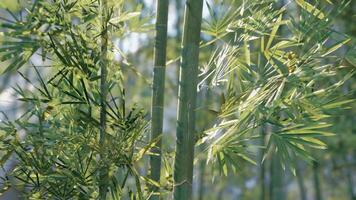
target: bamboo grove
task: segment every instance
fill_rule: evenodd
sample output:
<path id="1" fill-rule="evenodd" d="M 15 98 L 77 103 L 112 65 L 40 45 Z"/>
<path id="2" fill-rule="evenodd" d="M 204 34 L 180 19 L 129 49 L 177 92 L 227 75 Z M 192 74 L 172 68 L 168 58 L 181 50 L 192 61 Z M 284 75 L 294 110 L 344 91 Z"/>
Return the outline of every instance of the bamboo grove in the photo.
<path id="1" fill-rule="evenodd" d="M 285 193 L 286 177 L 295 178 L 300 200 L 307 200 L 306 169 L 312 173 L 313 199 L 322 200 L 327 192 L 322 189 L 324 183 L 321 179 L 322 160 L 331 159 L 333 163 L 346 163 L 341 168 L 346 175 L 347 197 L 352 200 L 356 198 L 352 172 L 355 149 L 354 113 L 356 52 L 354 27 L 342 29 L 337 23 L 354 5 L 352 1 L 260 0 L 192 0 L 180 1 L 158 0 L 154 2 L 126 0 L 23 0 L 15 2 L 6 0 L 0 2 L 0 58 L 3 85 L 16 77 L 16 82 L 11 87 L 11 101 L 20 106 L 15 116 L 1 110 L 0 135 L 0 197 L 15 189 L 23 199 L 148 199 L 152 200 L 165 199 L 183 200 L 200 199 L 251 199 L 272 200 L 297 199 Z M 6 86 L 0 86 L 0 96 Z M 227 192 L 227 188 L 234 188 L 232 192 Z"/>

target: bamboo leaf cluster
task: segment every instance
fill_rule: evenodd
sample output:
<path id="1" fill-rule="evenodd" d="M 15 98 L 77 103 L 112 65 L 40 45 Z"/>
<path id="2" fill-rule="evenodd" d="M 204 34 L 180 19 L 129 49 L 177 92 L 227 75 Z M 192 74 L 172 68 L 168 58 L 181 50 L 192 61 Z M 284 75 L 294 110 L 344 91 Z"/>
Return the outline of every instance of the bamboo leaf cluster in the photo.
<path id="1" fill-rule="evenodd" d="M 124 36 L 128 30 L 132 19 L 137 18 L 136 12 L 121 12 L 124 6 L 123 0 L 115 5 L 115 12 L 109 1 L 104 8 L 100 6 L 100 1 L 36 1 L 26 10 L 28 15 L 0 24 L 4 29 L 0 57 L 11 64 L 3 72 L 17 71 L 32 89 L 28 89 L 18 86 L 14 88 L 17 97 L 26 107 L 24 113 L 14 121 L 4 121 L 1 125 L 1 155 L 6 155 L 2 161 L 1 166 L 13 155 L 18 159 L 18 165 L 6 175 L 16 188 L 23 189 L 26 198 L 75 199 L 85 199 L 106 198 L 106 194 L 114 199 L 120 199 L 124 192 L 129 193 L 132 198 L 142 198 L 143 194 L 140 182 L 144 179 L 137 171 L 135 164 L 141 160 L 140 152 L 141 148 L 148 148 L 143 140 L 148 126 L 145 112 L 139 106 L 126 104 L 124 82 L 124 78 L 118 61 L 114 60 L 114 50 L 113 37 Z M 22 67 L 31 70 L 36 76 L 36 81 L 22 73 Z M 33 64 L 31 57 L 42 57 L 44 65 Z M 134 179 L 136 184 L 127 184 L 128 179 Z"/>
<path id="2" fill-rule="evenodd" d="M 332 58 L 332 53 L 351 40 L 345 34 L 342 40 L 331 46 L 327 44 L 335 33 L 330 27 L 331 23 L 329 17 L 339 11 L 331 9 L 328 13 L 316 15 L 309 4 L 305 7 L 304 19 L 298 22 L 285 17 L 286 7 L 278 9 L 270 4 L 250 2 L 233 10 L 245 10 L 239 13 L 237 17 L 230 20 L 221 41 L 201 75 L 201 88 L 208 88 L 213 89 L 225 98 L 218 110 L 218 121 L 213 128 L 206 131 L 201 143 L 209 152 L 208 161 L 218 165 L 222 173 L 227 174 L 228 169 L 234 172 L 238 171 L 241 162 L 246 161 L 252 163 L 256 163 L 255 159 L 256 149 L 261 148 L 267 149 L 262 161 L 272 156 L 278 156 L 283 167 L 289 166 L 290 170 L 294 173 L 295 161 L 299 157 L 308 161 L 313 161 L 309 148 L 316 148 L 325 149 L 326 145 L 321 138 L 334 135 L 326 130 L 331 126 L 329 119 L 329 111 L 351 101 L 335 98 L 336 90 L 355 73 L 352 69 L 342 80 L 330 81 L 331 77 L 336 77 L 341 69 L 338 62 L 329 62 Z M 258 129 L 271 125 L 273 131 L 269 133 L 263 132 L 261 136 L 267 138 L 266 145 L 259 147 L 257 140 L 261 138 Z M 203 87 L 210 76 L 211 82 Z M 340 6 L 346 6 L 349 2 L 344 2 Z M 285 36 L 280 36 L 282 31 Z"/>

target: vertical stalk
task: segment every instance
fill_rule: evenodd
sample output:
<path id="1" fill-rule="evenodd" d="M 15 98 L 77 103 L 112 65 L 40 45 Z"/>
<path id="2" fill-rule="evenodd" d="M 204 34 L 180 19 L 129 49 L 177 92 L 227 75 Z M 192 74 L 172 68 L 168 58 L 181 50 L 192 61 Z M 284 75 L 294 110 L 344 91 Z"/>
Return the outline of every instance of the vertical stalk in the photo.
<path id="1" fill-rule="evenodd" d="M 313 161 L 313 176 L 314 182 L 315 196 L 315 200 L 322 200 L 322 196 L 321 192 L 319 176 L 319 165 L 317 161 Z"/>
<path id="2" fill-rule="evenodd" d="M 270 167 L 269 171 L 270 175 L 269 186 L 269 200 L 274 200 L 274 194 L 275 188 L 274 190 L 275 184 L 275 176 L 274 178 L 275 174 L 274 159 L 274 158 L 273 156 L 270 162 Z"/>
<path id="3" fill-rule="evenodd" d="M 206 173 L 205 175 L 206 169 L 206 161 L 205 153 L 200 160 L 199 163 L 199 170 L 198 191 L 198 200 L 203 200 L 206 188 Z M 202 95 L 198 97 L 198 102 L 200 102 L 196 105 L 199 107 L 204 107 L 207 109 L 209 106 L 212 96 L 209 88 L 207 88 L 201 91 Z M 201 115 L 197 117 L 200 119 L 198 124 L 198 120 L 197 122 L 197 126 L 201 125 L 201 132 L 205 132 L 204 131 L 209 125 L 212 121 L 213 120 L 211 116 L 212 115 L 210 115 L 206 113 L 201 113 Z M 207 85 L 210 81 L 210 76 L 206 81 Z M 200 148 L 202 149 L 197 149 L 201 152 L 204 152 L 204 149 Z"/>
<path id="4" fill-rule="evenodd" d="M 100 102 L 100 136 L 99 140 L 100 148 L 100 156 L 102 163 L 99 173 L 99 197 L 101 200 L 105 200 L 107 191 L 108 183 L 107 185 L 108 179 L 108 167 L 106 163 L 106 105 L 106 101 L 108 93 L 107 86 L 107 68 L 108 62 L 107 58 L 108 44 L 108 40 L 107 19 L 108 15 L 107 0 L 100 0 L 101 22 L 101 48 L 100 69 L 101 73 L 100 78 L 100 95 L 101 93 Z"/>
<path id="5" fill-rule="evenodd" d="M 353 187 L 354 189 L 353 179 L 352 179 L 353 177 L 350 169 L 347 166 L 346 170 L 347 180 L 348 185 L 348 189 L 350 196 L 350 200 L 356 200 L 356 194 L 354 192 Z"/>
<path id="6" fill-rule="evenodd" d="M 177 17 L 175 26 L 176 34 L 176 44 L 178 52 L 182 51 L 181 50 L 181 48 L 180 43 L 182 34 L 181 29 L 181 24 L 182 14 L 181 16 L 182 1 L 180 0 L 175 0 L 176 15 Z M 178 61 L 177 64 L 176 73 L 177 71 L 176 78 L 177 88 L 176 92 L 178 93 L 179 81 L 179 71 L 180 61 Z"/>
<path id="7" fill-rule="evenodd" d="M 277 157 L 279 156 L 274 156 L 271 161 L 271 172 L 270 195 L 270 200 L 283 200 L 285 199 L 284 182 L 283 169 L 280 162 L 280 158 Z"/>
<path id="8" fill-rule="evenodd" d="M 350 195 L 350 200 L 356 200 L 356 194 L 355 194 L 353 189 L 354 187 L 353 178 L 352 173 L 349 166 L 347 165 L 345 167 L 345 172 L 347 180 L 348 186 L 348 191 Z M 346 152 L 344 156 L 344 161 L 346 165 L 348 162 L 347 155 L 347 154 Z"/>
<path id="9" fill-rule="evenodd" d="M 178 99 L 177 136 L 176 152 L 174 170 L 174 200 L 192 200 L 192 188 L 193 166 L 194 153 L 195 135 L 195 114 L 197 90 L 197 82 L 199 58 L 199 48 L 201 27 L 203 3 L 203 0 L 187 0 L 185 8 L 184 23 L 182 47 L 180 71 Z"/>
<path id="10" fill-rule="evenodd" d="M 259 176 L 260 182 L 260 200 L 265 200 L 267 196 L 266 191 L 266 161 L 263 160 L 263 158 L 266 152 L 265 147 L 266 147 L 267 139 L 267 134 L 269 134 L 269 130 L 267 125 L 263 125 L 260 129 L 261 141 L 261 146 L 264 148 L 261 148 L 260 153 L 260 172 Z M 265 68 L 266 61 L 267 62 L 262 52 L 259 52 L 258 57 L 258 73 L 263 73 L 263 69 Z M 264 46 L 264 40 L 261 39 L 261 46 Z"/>
<path id="11" fill-rule="evenodd" d="M 224 187 L 221 187 L 218 192 L 217 195 L 216 199 L 219 200 L 223 200 L 224 192 Z"/>
<path id="12" fill-rule="evenodd" d="M 202 200 L 204 199 L 205 185 L 204 186 L 205 180 L 205 168 L 206 164 L 205 159 L 201 161 L 200 164 L 199 168 L 200 168 L 199 182 L 198 199 L 198 200 Z"/>
<path id="13" fill-rule="evenodd" d="M 261 162 L 260 169 L 260 188 L 261 186 L 260 200 L 265 200 L 266 194 L 266 192 L 265 187 L 266 189 L 265 182 L 266 182 L 265 179 L 265 173 L 266 169 L 265 166 L 265 162 L 263 162 L 262 164 Z"/>
<path id="14" fill-rule="evenodd" d="M 156 18 L 156 31 L 154 52 L 154 68 L 152 98 L 151 117 L 152 121 L 151 128 L 151 141 L 157 140 L 156 144 L 152 151 L 153 151 L 154 155 L 151 155 L 150 160 L 151 172 L 150 176 L 152 180 L 158 183 L 160 182 L 161 156 L 161 140 L 160 138 L 162 134 L 163 124 L 164 98 L 165 79 L 167 36 L 168 10 L 169 0 L 158 0 L 156 7 L 157 11 Z M 150 192 L 154 192 L 150 199 L 153 200 L 158 200 L 160 196 L 159 194 L 159 187 L 155 186 L 152 186 Z"/>
<path id="15" fill-rule="evenodd" d="M 265 173 L 266 171 L 265 160 L 263 163 L 262 160 L 265 153 L 265 149 L 266 148 L 262 148 L 260 154 L 261 159 L 260 168 L 260 190 L 261 188 L 260 196 L 260 200 L 265 200 L 266 198 L 266 177 Z M 264 147 L 266 142 L 266 134 L 263 127 L 261 129 L 261 146 L 263 146 Z"/>
<path id="16" fill-rule="evenodd" d="M 304 179 L 301 168 L 299 161 L 296 165 L 296 176 L 297 180 L 300 193 L 300 199 L 303 200 L 307 200 L 306 190 L 304 182 Z"/>
<path id="17" fill-rule="evenodd" d="M 176 32 L 177 30 L 176 40 L 179 42 L 181 38 L 181 15 L 180 13 L 182 5 L 182 1 L 180 0 L 176 0 L 175 2 L 176 10 L 177 20 L 175 26 L 176 24 Z"/>

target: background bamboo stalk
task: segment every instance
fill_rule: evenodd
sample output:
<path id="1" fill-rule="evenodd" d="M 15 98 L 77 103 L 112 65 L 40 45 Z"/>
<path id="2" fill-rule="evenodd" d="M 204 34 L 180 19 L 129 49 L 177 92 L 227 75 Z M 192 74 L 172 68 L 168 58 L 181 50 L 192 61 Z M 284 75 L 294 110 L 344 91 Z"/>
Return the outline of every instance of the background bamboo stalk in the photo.
<path id="1" fill-rule="evenodd" d="M 199 169 L 198 190 L 198 200 L 203 200 L 206 189 L 206 168 L 207 160 L 205 156 L 200 159 L 199 164 Z M 208 108 L 212 97 L 211 92 L 208 87 L 205 89 L 201 91 L 201 96 L 198 97 L 199 100 L 198 107 L 203 107 Z M 200 132 L 204 132 L 210 125 L 212 120 L 211 116 L 206 113 L 204 113 L 204 117 L 198 116 L 199 120 L 200 119 L 198 123 L 197 124 L 202 126 L 202 129 L 198 131 Z M 204 150 L 203 148 L 199 148 L 198 150 L 200 154 L 205 154 Z M 207 82 L 206 84 L 211 81 L 210 78 L 205 82 Z"/>
<path id="2" fill-rule="evenodd" d="M 299 191 L 300 195 L 300 199 L 303 200 L 307 200 L 307 192 L 305 187 L 304 174 L 301 172 L 303 171 L 301 167 L 301 163 L 299 162 L 297 162 L 296 169 L 296 175 Z"/>
<path id="3" fill-rule="evenodd" d="M 167 36 L 168 10 L 169 4 L 168 0 L 158 0 L 157 3 L 156 28 L 154 62 L 153 88 L 152 91 L 152 104 L 151 111 L 152 115 L 151 117 L 152 121 L 151 128 L 151 140 L 153 141 L 157 140 L 156 144 L 152 151 L 155 154 L 150 156 L 151 175 L 151 179 L 156 182 L 160 183 L 161 156 L 161 140 L 163 125 L 164 98 L 165 79 Z M 155 194 L 159 191 L 159 187 L 152 186 L 150 191 L 155 193 L 150 198 L 152 200 L 159 200 L 159 194 Z"/>
<path id="4" fill-rule="evenodd" d="M 182 8 L 182 1 L 180 0 L 175 0 L 175 6 L 176 14 L 177 18 L 175 24 L 176 36 L 175 36 L 177 52 L 180 52 L 181 50 L 181 45 L 182 30 L 181 32 L 182 14 L 181 12 Z M 179 72 L 180 60 L 177 61 L 176 74 L 176 94 L 178 94 L 179 80 Z"/>
<path id="5" fill-rule="evenodd" d="M 99 182 L 99 199 L 105 200 L 107 191 L 108 183 L 108 166 L 104 163 L 106 163 L 106 120 L 106 101 L 108 93 L 107 78 L 107 70 L 108 60 L 107 62 L 108 40 L 107 19 L 108 15 L 107 0 L 101 0 L 101 30 L 102 28 L 101 35 L 101 52 L 100 69 L 101 73 L 100 78 L 100 95 L 101 93 L 100 102 L 100 139 L 99 139 L 101 155 L 100 155 L 102 163 L 99 176 L 100 181 Z"/>
<path id="6" fill-rule="evenodd" d="M 282 167 L 280 162 L 280 158 L 277 157 L 279 156 L 273 156 L 271 161 L 270 172 L 271 173 L 270 176 L 270 200 L 282 200 L 286 199 L 284 181 L 284 171 Z"/>
<path id="7" fill-rule="evenodd" d="M 350 200 L 356 200 L 356 195 L 353 188 L 354 188 L 354 187 L 352 172 L 350 169 L 350 167 L 346 166 L 345 170 L 347 182 L 348 184 L 348 191 L 350 195 Z M 346 157 L 345 160 L 347 161 Z"/>
<path id="8" fill-rule="evenodd" d="M 259 176 L 260 180 L 260 191 L 261 189 L 260 196 L 260 200 L 265 200 L 266 198 L 266 166 L 265 162 L 262 162 L 263 156 L 265 153 L 265 149 L 263 148 L 261 148 L 260 153 L 261 160 L 260 167 L 260 172 Z M 261 146 L 265 146 L 266 140 L 266 134 L 264 129 L 262 126 L 261 131 Z"/>
<path id="9" fill-rule="evenodd" d="M 192 187 L 193 165 L 194 154 L 195 134 L 195 114 L 197 90 L 197 81 L 199 58 L 199 48 L 201 27 L 203 3 L 203 0 L 187 0 L 185 7 L 184 23 L 181 60 L 180 71 L 178 99 L 177 137 L 176 153 L 174 171 L 174 200 L 188 200 L 192 199 Z"/>
<path id="10" fill-rule="evenodd" d="M 315 200 L 322 200 L 321 188 L 320 184 L 319 175 L 319 169 L 320 171 L 319 163 L 317 161 L 313 161 L 313 167 L 312 165 L 313 173 L 314 188 L 315 196 Z"/>

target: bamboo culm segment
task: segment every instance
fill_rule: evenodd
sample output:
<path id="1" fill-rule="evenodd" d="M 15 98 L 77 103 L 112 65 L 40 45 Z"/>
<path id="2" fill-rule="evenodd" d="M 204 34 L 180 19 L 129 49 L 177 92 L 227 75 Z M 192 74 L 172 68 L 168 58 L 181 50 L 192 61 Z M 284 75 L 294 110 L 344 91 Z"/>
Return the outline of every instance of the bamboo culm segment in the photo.
<path id="1" fill-rule="evenodd" d="M 199 48 L 201 27 L 203 3 L 203 0 L 187 0 L 185 6 L 184 23 L 182 47 L 179 83 L 178 102 L 177 135 L 177 139 L 174 169 L 174 200 L 188 200 L 192 199 L 192 186 L 193 164 L 194 155 L 195 133 L 195 114 L 197 90 L 197 80 L 199 60 Z"/>
<path id="2" fill-rule="evenodd" d="M 320 167 L 318 162 L 317 161 L 313 161 L 313 167 L 312 165 L 313 173 L 313 178 L 315 194 L 314 193 L 315 197 L 315 200 L 320 200 L 324 199 L 322 197 L 320 181 L 319 177 L 319 173 Z"/>
<path id="3" fill-rule="evenodd" d="M 151 169 L 150 178 L 154 181 L 158 183 L 160 182 L 161 156 L 161 138 L 163 127 L 164 96 L 165 80 L 166 55 L 167 41 L 167 32 L 168 14 L 168 10 L 169 0 L 158 0 L 157 3 L 156 30 L 155 44 L 154 51 L 154 68 L 152 96 L 151 119 L 152 120 L 151 127 L 151 141 L 157 140 L 156 144 L 152 150 L 152 152 L 155 154 L 150 156 L 150 163 Z M 159 187 L 151 186 L 150 191 L 154 193 L 150 198 L 150 200 L 159 200 Z"/>
<path id="4" fill-rule="evenodd" d="M 100 136 L 99 140 L 100 148 L 101 156 L 100 154 L 101 162 L 101 167 L 99 173 L 99 199 L 104 200 L 106 199 L 106 196 L 108 184 L 108 167 L 105 163 L 106 157 L 106 101 L 108 93 L 107 80 L 107 70 L 108 64 L 107 55 L 108 47 L 107 49 L 108 44 L 108 40 L 107 19 L 108 15 L 107 0 L 101 0 L 101 24 L 102 22 L 101 29 L 102 29 L 101 34 L 101 48 L 100 69 L 101 73 L 100 78 L 100 91 L 101 95 L 100 100 Z"/>

